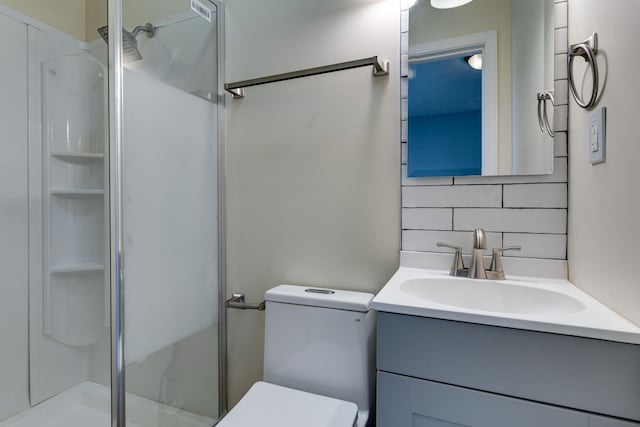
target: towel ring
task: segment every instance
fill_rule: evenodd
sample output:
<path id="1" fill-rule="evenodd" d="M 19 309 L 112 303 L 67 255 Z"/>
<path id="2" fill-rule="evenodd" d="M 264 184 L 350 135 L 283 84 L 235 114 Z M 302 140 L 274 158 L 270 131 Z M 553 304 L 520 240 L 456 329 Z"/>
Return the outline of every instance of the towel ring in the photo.
<path id="1" fill-rule="evenodd" d="M 597 33 L 593 33 L 592 36 L 583 42 L 576 44 L 570 46 L 568 64 L 568 75 L 570 90 L 577 104 L 584 109 L 588 109 L 594 106 L 597 99 L 599 87 L 599 74 L 596 56 L 598 48 L 597 37 Z M 592 91 L 590 99 L 586 101 L 579 95 L 575 85 L 575 80 L 573 74 L 573 63 L 576 56 L 584 58 L 591 70 L 593 80 Z"/>
<path id="2" fill-rule="evenodd" d="M 543 132 L 547 132 L 549 136 L 554 137 L 554 132 L 549 120 L 547 106 L 547 101 L 550 101 L 555 108 L 555 103 L 553 93 L 553 91 L 546 91 L 544 92 L 538 92 L 537 96 L 538 104 L 538 119 L 540 130 Z"/>

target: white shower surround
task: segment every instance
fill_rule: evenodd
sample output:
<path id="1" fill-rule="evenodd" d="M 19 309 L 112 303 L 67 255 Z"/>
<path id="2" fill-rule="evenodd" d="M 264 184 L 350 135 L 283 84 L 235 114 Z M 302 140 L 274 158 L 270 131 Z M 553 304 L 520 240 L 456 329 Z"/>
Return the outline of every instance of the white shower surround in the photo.
<path id="1" fill-rule="evenodd" d="M 100 288 L 102 306 L 96 307 L 94 303 L 80 308 L 87 313 L 93 313 L 98 322 L 80 322 L 85 331 L 82 335 L 68 333 L 60 322 L 53 333 L 50 322 L 45 321 L 45 306 L 52 302 L 43 297 L 43 284 L 47 275 L 58 276 L 89 275 L 101 274 L 105 261 L 97 260 L 79 265 L 59 257 L 64 253 L 50 252 L 59 262 L 49 268 L 43 256 L 46 242 L 42 239 L 45 234 L 46 196 L 87 201 L 102 200 L 105 192 L 103 175 L 106 168 L 100 167 L 94 171 L 87 170 L 87 164 L 106 160 L 102 147 L 74 147 L 49 147 L 41 129 L 48 129 L 42 109 L 50 107 L 43 99 L 43 74 L 51 60 L 84 56 L 91 62 L 87 52 L 103 63 L 105 58 L 99 54 L 106 49 L 101 39 L 86 44 L 29 17 L 0 5 L 0 12 L 22 32 L 22 46 L 15 35 L 2 38 L 12 44 L 14 50 L 21 48 L 23 52 L 22 70 L 23 82 L 18 77 L 9 79 L 15 92 L 20 92 L 20 102 L 12 101 L 12 110 L 25 116 L 21 120 L 13 119 L 14 127 L 22 125 L 25 131 L 14 138 L 23 151 L 7 157 L 24 174 L 24 179 L 11 168 L 2 168 L 5 172 L 14 174 L 16 179 L 6 180 L 25 192 L 8 201 L 24 200 L 24 227 L 13 225 L 12 232 L 21 233 L 25 246 L 22 250 L 18 238 L 11 238 L 16 259 L 7 256 L 2 258 L 18 269 L 24 264 L 23 280 L 15 279 L 17 293 L 5 301 L 0 301 L 2 312 L 12 316 L 11 321 L 6 322 L 16 340 L 11 342 L 11 350 L 3 350 L 0 355 L 9 375 L 0 370 L 0 389 L 3 399 L 0 403 L 0 420 L 23 411 L 24 416 L 38 411 L 41 406 L 65 394 L 65 390 L 84 390 L 87 379 L 108 384 L 108 307 L 105 303 L 103 287 Z M 193 358 L 193 352 L 207 355 L 207 360 L 190 366 L 201 371 L 204 363 L 207 367 L 196 381 L 192 391 L 185 398 L 188 409 L 194 412 L 212 414 L 217 412 L 216 402 L 209 402 L 205 407 L 197 395 L 213 395 L 207 385 L 211 378 L 216 388 L 217 356 L 198 347 L 203 335 L 217 342 L 216 328 L 211 319 L 217 319 L 216 304 L 211 304 L 211 298 L 199 298 L 201 309 L 187 314 L 202 320 L 196 328 L 193 324 L 177 322 L 185 313 L 176 313 L 176 317 L 165 318 L 166 322 L 180 323 L 179 333 L 161 337 L 143 353 L 149 354 L 163 348 L 161 355 L 144 364 L 135 364 L 132 368 L 133 376 L 129 390 L 156 400 L 158 392 L 155 376 L 159 379 L 169 360 L 175 357 L 180 363 Z M 205 143 L 211 145 L 215 165 L 217 124 L 210 121 L 215 115 L 216 105 L 184 93 L 198 113 L 184 119 L 201 125 L 199 130 L 175 135 L 165 134 L 162 140 L 166 145 L 174 145 L 176 141 L 197 142 L 199 148 Z M 211 200 L 217 201 L 216 186 L 204 178 L 198 190 L 211 191 Z M 208 326 L 213 326 L 183 345 L 172 346 L 176 341 Z M 55 406 L 64 411 L 85 411 L 81 405 L 74 409 L 71 400 L 65 398 L 65 404 Z M 212 258 L 214 264 L 207 262 L 207 268 L 214 267 L 217 255 L 204 251 L 194 256 Z M 217 216 L 201 206 L 196 209 L 199 215 L 207 216 L 207 221 Z M 217 294 L 217 273 L 208 283 L 214 282 L 208 294 Z M 50 183 L 43 162 L 51 162 L 52 181 Z M 86 248 L 80 251 L 80 258 L 97 252 Z M 154 378 L 141 379 L 143 375 L 136 372 L 154 372 Z M 191 175 L 202 173 L 202 167 L 190 168 Z M 59 98 L 58 104 L 65 107 L 69 102 Z M 100 221 L 98 234 L 105 228 L 104 221 Z M 164 24 L 183 21 L 169 18 Z M 162 104 L 157 98 L 161 94 L 155 93 L 158 109 Z M 188 114 L 190 108 L 181 108 L 182 114 Z M 49 424 L 36 420 L 33 426 Z M 141 303 L 146 309 L 151 302 L 147 300 Z M 126 399 L 139 399 L 131 393 Z M 6 24 L 2 29 L 16 29 Z M 4 362 L 5 355 L 9 357 L 10 364 Z M 63 232 L 64 226 L 52 231 Z M 28 220 L 29 225 L 28 242 L 26 229 Z M 65 313 L 59 310 L 56 319 Z M 84 306 L 81 302 L 76 301 L 75 306 Z M 198 160 L 204 161 L 205 156 L 198 156 Z M 12 309 L 4 309 L 3 302 Z M 17 162 L 16 158 L 22 159 L 25 163 Z M 139 352 L 135 359 L 143 358 Z M 79 169 L 69 167 L 78 164 Z M 88 422 L 80 425 L 95 425 Z M 97 144 L 104 144 L 104 138 Z M 141 345 L 149 344 L 147 339 Z M 156 408 L 163 405 L 154 403 Z M 167 91 L 175 90 L 167 86 Z M 145 139 L 145 144 L 153 139 Z M 181 412 L 173 407 L 173 412 Z M 215 169 L 211 174 L 216 177 Z M 55 108 L 55 101 L 50 105 Z M 212 228 L 217 232 L 217 225 Z M 27 54 L 29 66 L 27 71 Z M 27 197 L 29 202 L 27 213 Z"/>

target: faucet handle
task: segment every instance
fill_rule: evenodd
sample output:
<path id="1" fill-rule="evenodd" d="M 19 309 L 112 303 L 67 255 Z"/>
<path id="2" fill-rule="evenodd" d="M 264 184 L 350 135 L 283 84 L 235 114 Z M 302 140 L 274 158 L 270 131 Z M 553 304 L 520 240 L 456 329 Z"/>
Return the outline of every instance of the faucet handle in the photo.
<path id="1" fill-rule="evenodd" d="M 490 272 L 504 273 L 501 258 L 502 253 L 506 251 L 520 251 L 522 246 L 508 246 L 501 248 L 494 248 L 492 251 L 492 258 L 489 269 Z"/>
<path id="2" fill-rule="evenodd" d="M 462 254 L 462 247 L 450 244 L 443 242 L 437 242 L 437 247 L 444 247 L 456 250 L 455 251 L 454 258 L 450 271 L 450 275 L 453 276 L 457 275 L 458 270 L 464 270 L 465 268 L 463 259 Z"/>
<path id="3" fill-rule="evenodd" d="M 443 242 L 437 242 L 437 247 L 445 247 L 459 251 L 462 251 L 462 247 L 447 243 Z"/>

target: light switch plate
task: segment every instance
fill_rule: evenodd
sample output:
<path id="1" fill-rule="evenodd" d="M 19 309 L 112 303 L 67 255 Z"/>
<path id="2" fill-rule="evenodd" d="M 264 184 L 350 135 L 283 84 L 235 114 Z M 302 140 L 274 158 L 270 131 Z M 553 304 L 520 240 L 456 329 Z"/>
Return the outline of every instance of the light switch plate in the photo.
<path id="1" fill-rule="evenodd" d="M 606 107 L 600 107 L 589 114 L 588 145 L 589 159 L 592 164 L 596 164 L 605 162 L 606 134 Z"/>

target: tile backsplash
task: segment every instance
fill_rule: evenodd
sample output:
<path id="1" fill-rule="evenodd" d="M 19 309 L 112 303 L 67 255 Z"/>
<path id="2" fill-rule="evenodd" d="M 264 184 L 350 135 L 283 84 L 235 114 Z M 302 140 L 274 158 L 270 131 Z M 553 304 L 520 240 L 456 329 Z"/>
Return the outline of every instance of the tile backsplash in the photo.
<path id="1" fill-rule="evenodd" d="M 455 177 L 407 178 L 406 165 L 407 143 L 408 42 L 409 16 L 407 1 L 403 0 L 401 4 L 401 40 L 402 154 L 402 250 L 425 252 L 451 252 L 445 248 L 437 248 L 436 241 L 443 241 L 462 246 L 467 254 L 471 249 L 471 231 L 478 227 L 486 229 L 489 248 L 513 245 L 522 245 L 522 252 L 505 252 L 505 256 L 567 260 L 567 166 L 568 162 L 567 141 L 568 86 L 567 77 L 567 0 L 555 0 L 555 39 L 554 86 L 556 106 L 554 110 L 555 144 L 554 157 L 554 173 L 550 175 L 532 176 Z"/>

